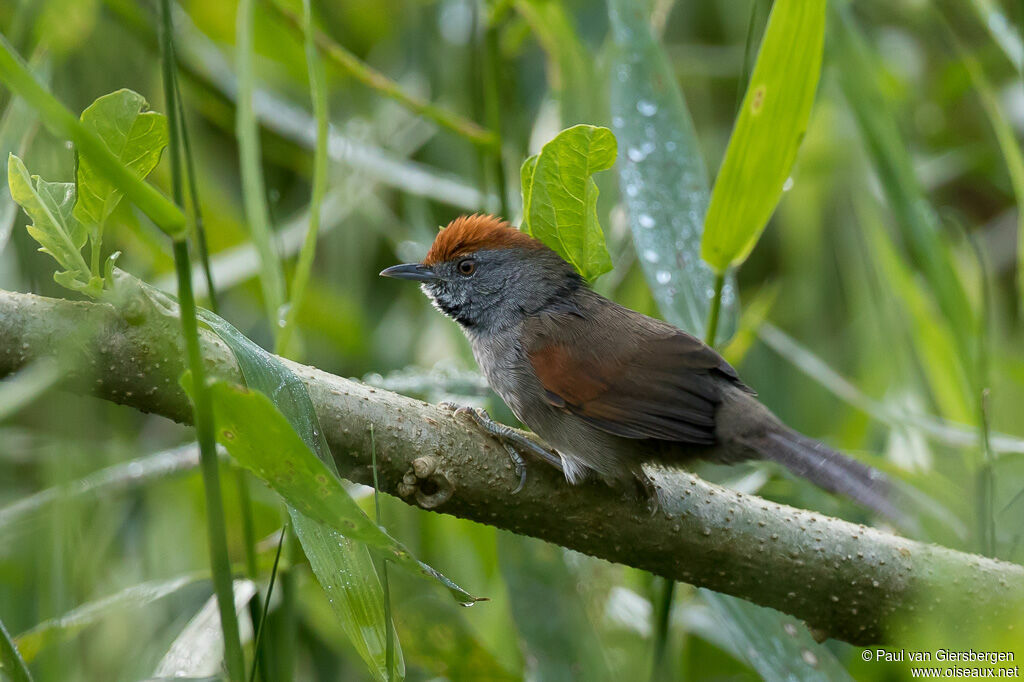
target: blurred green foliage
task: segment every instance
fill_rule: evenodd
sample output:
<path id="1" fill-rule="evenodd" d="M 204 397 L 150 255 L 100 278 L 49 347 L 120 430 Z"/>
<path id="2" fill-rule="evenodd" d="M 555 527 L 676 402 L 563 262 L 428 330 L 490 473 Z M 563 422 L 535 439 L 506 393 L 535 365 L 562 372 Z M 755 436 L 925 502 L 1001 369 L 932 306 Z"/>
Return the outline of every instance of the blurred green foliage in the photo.
<path id="1" fill-rule="evenodd" d="M 1020 289 L 1019 142 L 1024 126 L 1019 3 L 989 1 L 928 3 L 830 0 L 820 83 L 799 154 L 767 229 L 736 277 L 746 306 L 728 355 L 767 404 L 792 426 L 853 453 L 926 492 L 933 513 L 922 515 L 921 539 L 976 552 L 989 526 L 997 557 L 1024 560 L 1024 351 Z M 463 335 L 411 289 L 381 285 L 375 275 L 384 265 L 421 258 L 439 226 L 463 212 L 494 209 L 503 194 L 519 224 L 518 167 L 560 131 L 576 123 L 611 125 L 623 150 L 614 173 L 598 173 L 596 211 L 614 268 L 595 285 L 621 303 L 699 331 L 706 308 L 706 292 L 678 291 L 675 305 L 657 283 L 694 277 L 701 264 L 681 261 L 673 244 L 703 224 L 708 182 L 697 175 L 720 168 L 750 71 L 744 54 L 756 55 L 763 26 L 747 2 L 610 2 L 629 16 L 580 0 L 314 2 L 313 21 L 326 35 L 409 93 L 481 124 L 482 77 L 496 90 L 505 169 L 503 184 L 487 149 L 415 115 L 325 60 L 331 166 L 312 276 L 294 319 L 293 357 L 346 377 L 408 369 L 409 388 L 432 400 L 466 388 L 439 382 L 434 367 L 474 368 Z M 0 575 L 0 619 L 15 638 L 37 627 L 31 668 L 36 680 L 134 680 L 148 678 L 209 596 L 202 485 L 196 470 L 121 468 L 108 494 L 78 495 L 79 483 L 94 473 L 189 441 L 190 430 L 118 406 L 54 392 L 47 378 L 19 405 L 5 399 L 0 424 L 0 521 Z M 386 530 L 424 561 L 491 601 L 463 610 L 432 585 L 395 571 L 390 574 L 395 625 L 409 679 L 642 679 L 650 669 L 654 588 L 647 574 L 382 498 Z M 265 347 L 273 347 L 277 318 L 265 313 L 257 252 L 249 241 L 235 126 L 239 83 L 234 66 L 237 4 L 188 0 L 174 7 L 180 81 L 222 315 Z M 0 4 L 0 31 L 22 55 L 45 55 L 51 90 L 77 113 L 101 96 L 127 87 L 163 111 L 155 3 L 128 0 L 14 0 Z M 291 274 L 307 225 L 315 139 L 304 43 L 277 15 L 255 2 L 253 107 L 266 207 L 285 275 Z M 758 618 L 681 585 L 672 613 L 668 668 L 676 679 L 783 678 L 787 669 L 834 680 L 833 661 L 856 679 L 903 679 L 906 665 L 862 661 L 860 650 L 835 641 L 813 646 L 799 632 L 807 657 L 752 637 Z M 266 622 L 271 679 L 368 679 L 370 674 L 333 613 L 301 550 L 287 546 Z M 120 267 L 167 289 L 173 274 L 169 243 L 146 217 L 123 201 L 103 216 L 102 257 L 121 251 Z M 74 149 L 34 124 L 9 91 L 0 86 L 0 152 L 15 151 L 35 173 L 58 184 L 76 180 Z M 25 230 L 27 219 L 0 190 L 0 288 L 73 297 L 52 280 L 54 265 Z M 772 470 L 757 492 L 771 499 L 868 523 L 864 511 Z M 256 483 L 252 488 L 259 577 L 265 587 L 285 513 L 277 495 Z M 933 631 L 917 633 L 906 647 L 957 649 L 957 614 L 936 614 Z M 231 558 L 240 565 L 246 555 L 237 488 L 224 477 Z M 654 112 L 618 86 L 612 67 L 632 58 L 634 85 L 659 86 Z M 687 154 L 643 153 L 649 124 L 653 142 L 686 139 Z M 989 647 L 1024 653 L 1019 629 L 990 635 Z M 744 468 L 701 467 L 702 476 L 729 483 L 752 472 Z M 33 514 L 13 514 L 17 501 L 51 490 Z M 494 39 L 495 68 L 480 69 L 486 34 Z M 644 242 L 638 237 L 649 221 L 673 238 Z M 151 179 L 167 195 L 170 169 L 163 162 Z M 980 426 L 991 428 L 991 456 L 984 457 Z M 494 398 L 484 398 L 494 414 L 512 418 Z M 678 191 L 683 174 L 691 173 L 691 194 Z M 83 258 L 85 282 L 97 271 Z"/>

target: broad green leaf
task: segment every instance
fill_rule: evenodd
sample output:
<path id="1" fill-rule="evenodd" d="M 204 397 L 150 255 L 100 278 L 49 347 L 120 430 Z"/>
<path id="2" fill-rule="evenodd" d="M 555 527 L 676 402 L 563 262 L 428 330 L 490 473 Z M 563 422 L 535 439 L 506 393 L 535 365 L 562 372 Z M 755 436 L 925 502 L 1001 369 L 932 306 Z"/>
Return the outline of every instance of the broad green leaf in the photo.
<path id="1" fill-rule="evenodd" d="M 168 131 L 166 117 L 158 112 L 148 111 L 149 103 L 140 95 L 130 90 L 122 89 L 99 98 L 83 111 L 81 120 L 85 127 L 98 136 L 117 159 L 140 178 L 144 178 L 155 168 L 168 141 Z M 75 217 L 97 234 L 122 198 L 122 192 L 93 166 L 89 156 L 79 156 L 77 178 L 79 199 L 74 210 Z"/>
<path id="2" fill-rule="evenodd" d="M 23 162 L 17 156 L 10 154 L 8 162 L 8 181 L 12 197 L 23 209 L 34 223 L 27 228 L 29 233 L 41 246 L 40 250 L 53 256 L 68 275 L 64 276 L 83 282 L 89 281 L 89 267 L 80 252 L 87 239 L 86 229 L 72 215 L 75 198 L 75 186 L 70 183 L 49 183 L 34 175 L 30 176 Z"/>
<path id="3" fill-rule="evenodd" d="M 391 537 L 366 516 L 344 488 L 339 480 L 298 435 L 290 423 L 263 393 L 214 379 L 209 385 L 213 396 L 218 439 L 241 466 L 247 468 L 269 485 L 298 511 L 351 539 L 365 543 L 380 556 L 411 572 L 433 578 L 447 587 L 457 599 L 468 604 L 478 600 L 432 568 L 419 561 L 400 543 Z"/>
<path id="4" fill-rule="evenodd" d="M 385 614 L 383 591 L 367 546 L 353 542 L 334 529 L 315 520 L 289 504 L 293 527 L 313 570 L 341 626 L 376 679 L 402 679 L 405 673 L 404 660 L 398 638 L 393 636 L 394 650 L 392 671 L 387 670 L 387 628 L 395 629 Z M 330 473 L 332 480 L 337 482 L 337 469 L 325 440 L 305 385 L 273 356 L 244 336 L 224 320 L 203 310 L 200 317 L 232 348 L 248 386 L 272 398 L 273 404 L 305 445 L 314 452 Z M 360 518 L 368 520 L 357 507 Z"/>
<path id="5" fill-rule="evenodd" d="M 528 159 L 524 164 L 522 177 L 524 215 L 523 230 L 546 244 L 573 265 L 584 278 L 592 280 L 613 268 L 596 211 L 598 188 L 591 175 L 611 167 L 615 162 L 617 147 L 614 135 L 606 128 L 584 125 L 577 125 L 563 131 L 545 145 L 535 160 Z"/>
<path id="6" fill-rule="evenodd" d="M 817 682 L 824 680 L 847 681 L 852 679 L 830 650 L 814 641 L 804 624 L 792 617 L 738 598 L 701 589 L 701 596 L 719 618 L 722 625 L 731 638 L 735 649 L 762 678 L 769 682 L 797 682 L 803 680 Z"/>
<path id="7" fill-rule="evenodd" d="M 626 207 L 633 240 L 647 283 L 665 320 L 703 339 L 713 291 L 714 274 L 700 256 L 701 239 L 709 197 L 709 183 L 697 136 L 682 93 L 663 47 L 652 35 L 649 17 L 642 3 L 625 0 L 609 0 L 612 37 L 610 90 L 612 127 L 623 150 L 617 166 L 621 193 Z M 718 337 L 723 343 L 736 329 L 738 303 L 734 278 L 730 274 L 724 286 Z"/>
<path id="8" fill-rule="evenodd" d="M 209 579 L 209 572 L 196 572 L 166 580 L 150 581 L 131 586 L 111 595 L 81 605 L 58 617 L 44 621 L 16 637 L 16 642 L 27 663 L 33 661 L 43 649 L 71 638 L 85 628 L 105 618 L 116 615 L 128 610 L 139 609 L 198 582 Z"/>
<path id="9" fill-rule="evenodd" d="M 13 643 L 7 630 L 2 621 L 0 621 L 0 674 L 14 682 L 31 682 L 32 678 L 18 650 Z"/>
<path id="10" fill-rule="evenodd" d="M 751 252 L 777 204 L 794 162 L 808 122 L 820 74 L 824 40 L 826 1 L 822 0 L 776 0 L 767 24 L 756 63 L 711 196 L 702 245 L 702 257 L 718 273 L 743 262 Z"/>

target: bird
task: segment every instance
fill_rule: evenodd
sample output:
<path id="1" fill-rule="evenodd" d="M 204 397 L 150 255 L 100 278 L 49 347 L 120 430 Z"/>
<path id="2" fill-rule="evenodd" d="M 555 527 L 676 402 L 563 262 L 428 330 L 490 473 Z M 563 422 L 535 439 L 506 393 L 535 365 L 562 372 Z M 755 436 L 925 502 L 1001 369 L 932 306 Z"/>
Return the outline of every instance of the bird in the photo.
<path id="1" fill-rule="evenodd" d="M 667 323 L 618 304 L 594 291 L 576 269 L 550 247 L 494 215 L 461 215 L 439 231 L 422 262 L 395 265 L 380 272 L 380 276 L 415 281 L 437 309 L 460 326 L 487 381 L 518 419 L 553 448 L 553 453 L 478 412 L 473 414 L 490 432 L 528 448 L 558 468 L 572 485 L 594 477 L 613 485 L 631 481 L 651 492 L 653 483 L 642 468 L 645 463 L 684 468 L 695 459 L 727 464 L 770 459 L 829 492 L 843 495 L 891 519 L 901 517 L 892 499 L 891 482 L 880 472 L 786 426 L 757 397 L 722 356 L 698 338 Z"/>

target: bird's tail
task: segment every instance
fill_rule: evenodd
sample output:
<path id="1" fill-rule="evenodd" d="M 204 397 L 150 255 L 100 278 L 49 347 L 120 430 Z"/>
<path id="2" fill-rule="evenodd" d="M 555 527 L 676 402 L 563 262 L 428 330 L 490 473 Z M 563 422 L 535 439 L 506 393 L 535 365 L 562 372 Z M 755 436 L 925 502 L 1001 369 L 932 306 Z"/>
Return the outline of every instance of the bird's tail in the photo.
<path id="1" fill-rule="evenodd" d="M 779 423 L 776 427 L 751 438 L 742 438 L 744 444 L 757 452 L 760 458 L 777 462 L 799 476 L 830 492 L 846 496 L 898 523 L 904 522 L 907 517 L 894 503 L 895 490 L 890 480 L 881 472 L 838 452 Z"/>

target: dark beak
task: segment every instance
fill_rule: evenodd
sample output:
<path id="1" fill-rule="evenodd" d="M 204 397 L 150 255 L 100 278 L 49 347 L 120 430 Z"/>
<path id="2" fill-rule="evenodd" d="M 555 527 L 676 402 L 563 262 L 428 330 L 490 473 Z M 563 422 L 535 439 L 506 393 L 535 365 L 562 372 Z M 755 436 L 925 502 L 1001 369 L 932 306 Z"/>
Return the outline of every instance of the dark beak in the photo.
<path id="1" fill-rule="evenodd" d="M 418 281 L 425 282 L 433 281 L 439 279 L 430 268 L 424 265 L 416 263 L 397 265 L 387 268 L 379 273 L 380 276 L 385 277 Z"/>

